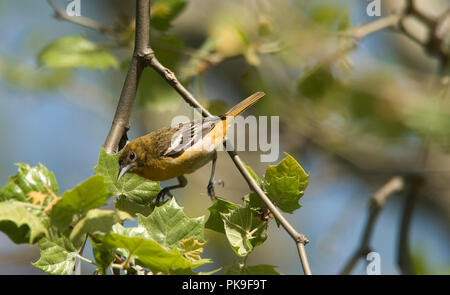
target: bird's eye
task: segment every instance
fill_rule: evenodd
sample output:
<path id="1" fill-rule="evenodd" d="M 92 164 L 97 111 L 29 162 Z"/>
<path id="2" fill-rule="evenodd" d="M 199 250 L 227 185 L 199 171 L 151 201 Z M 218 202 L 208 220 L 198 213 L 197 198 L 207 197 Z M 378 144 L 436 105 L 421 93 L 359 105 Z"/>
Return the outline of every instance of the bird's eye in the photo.
<path id="1" fill-rule="evenodd" d="M 129 154 L 129 158 L 130 160 L 134 160 L 136 156 L 134 152 L 132 152 Z"/>

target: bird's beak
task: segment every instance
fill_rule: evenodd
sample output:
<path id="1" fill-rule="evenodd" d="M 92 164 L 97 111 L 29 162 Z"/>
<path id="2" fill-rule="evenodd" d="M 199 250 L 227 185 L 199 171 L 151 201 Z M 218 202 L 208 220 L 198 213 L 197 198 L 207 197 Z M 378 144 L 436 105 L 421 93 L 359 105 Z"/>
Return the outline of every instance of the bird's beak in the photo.
<path id="1" fill-rule="evenodd" d="M 127 165 L 123 167 L 120 167 L 118 176 L 117 181 L 119 181 L 122 176 L 126 173 L 132 168 L 131 164 Z"/>

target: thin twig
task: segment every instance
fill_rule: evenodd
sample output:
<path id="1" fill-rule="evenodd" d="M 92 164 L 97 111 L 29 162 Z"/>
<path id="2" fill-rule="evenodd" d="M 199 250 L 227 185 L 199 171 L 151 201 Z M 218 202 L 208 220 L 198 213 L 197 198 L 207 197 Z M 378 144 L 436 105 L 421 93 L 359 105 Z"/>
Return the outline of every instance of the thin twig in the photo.
<path id="1" fill-rule="evenodd" d="M 47 0 L 47 1 L 55 13 L 55 17 L 61 20 L 63 20 L 77 24 L 100 32 L 101 33 L 109 33 L 113 31 L 110 28 L 91 19 L 83 16 L 71 17 L 61 10 L 57 8 L 54 4 L 52 0 Z"/>
<path id="2" fill-rule="evenodd" d="M 363 235 L 359 246 L 340 273 L 341 275 L 345 275 L 350 274 L 353 269 L 358 261 L 366 256 L 370 251 L 370 241 L 373 231 L 378 215 L 384 207 L 387 200 L 390 196 L 402 190 L 403 190 L 405 184 L 403 178 L 398 176 L 392 178 L 378 190 L 374 193 L 369 201 L 369 215 L 365 226 Z"/>
<path id="3" fill-rule="evenodd" d="M 375 32 L 388 28 L 393 28 L 397 27 L 403 15 L 399 13 L 393 13 L 386 16 L 369 23 L 350 29 L 346 32 L 343 32 L 344 36 L 352 37 L 358 41 Z"/>

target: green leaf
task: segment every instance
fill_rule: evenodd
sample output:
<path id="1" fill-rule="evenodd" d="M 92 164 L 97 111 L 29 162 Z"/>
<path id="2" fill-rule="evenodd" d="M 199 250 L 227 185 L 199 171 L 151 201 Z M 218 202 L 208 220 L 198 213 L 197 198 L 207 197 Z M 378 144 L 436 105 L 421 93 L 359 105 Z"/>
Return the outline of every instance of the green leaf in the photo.
<path id="1" fill-rule="evenodd" d="M 111 184 L 104 176 L 96 175 L 89 178 L 77 186 L 72 190 L 67 191 L 62 195 L 60 200 L 54 205 L 50 212 L 50 216 L 52 223 L 60 229 L 66 229 L 72 221 L 74 215 L 83 215 L 88 211 L 105 205 L 107 199 L 112 195 L 109 190 Z"/>
<path id="2" fill-rule="evenodd" d="M 267 208 L 267 207 L 261 199 L 256 193 L 251 193 L 246 195 L 242 198 L 244 202 L 246 207 L 249 207 L 255 210 L 259 210 L 263 208 Z"/>
<path id="3" fill-rule="evenodd" d="M 277 206 L 284 211 L 290 213 L 301 207 L 298 203 L 299 199 L 303 196 L 303 193 L 307 186 L 309 180 L 309 176 L 292 156 L 291 156 L 285 152 L 286 157 L 276 166 L 269 166 L 266 171 L 264 181 L 266 191 L 269 197 L 274 203 Z"/>
<path id="4" fill-rule="evenodd" d="M 244 164 L 246 168 L 252 177 L 256 180 L 260 187 L 264 186 L 263 185 L 263 182 L 259 177 L 252 169 L 251 167 L 245 164 Z"/>
<path id="5" fill-rule="evenodd" d="M 153 207 L 151 206 L 146 205 L 142 205 L 127 199 L 127 198 L 123 196 L 119 196 L 114 202 L 116 209 L 126 212 L 132 216 L 135 217 L 139 214 L 144 215 L 142 216 L 147 216 L 153 211 Z"/>
<path id="6" fill-rule="evenodd" d="M 95 261 L 97 265 L 98 269 L 100 275 L 105 275 L 107 271 L 107 269 L 113 261 L 114 259 L 114 253 L 115 253 L 114 249 L 107 248 L 102 245 L 103 244 L 99 243 L 94 242 L 91 238 L 91 243 L 93 247 L 93 252 Z"/>
<path id="7" fill-rule="evenodd" d="M 180 241 L 180 245 L 181 251 L 185 258 L 190 261 L 193 262 L 198 262 L 203 261 L 208 262 L 211 260 L 207 259 L 202 259 L 201 256 L 205 243 L 206 242 L 201 242 L 196 239 L 193 237 Z"/>
<path id="8" fill-rule="evenodd" d="M 31 213 L 27 208 L 29 204 L 15 201 L 5 201 L 0 203 L 0 231 L 4 232 L 15 244 L 24 243 L 28 243 L 32 244 L 44 235 L 48 235 L 47 229 L 39 217 Z"/>
<path id="9" fill-rule="evenodd" d="M 268 265 L 264 264 L 252 266 L 247 266 L 238 262 L 239 261 L 234 261 L 232 265 L 225 269 L 225 274 L 228 275 L 281 275 L 280 273 L 275 270 L 276 266 Z"/>
<path id="10" fill-rule="evenodd" d="M 124 195 L 131 200 L 140 204 L 149 204 L 157 195 L 161 189 L 158 182 L 150 181 L 133 173 L 126 173 L 117 183 L 117 179 L 119 168 L 119 162 L 120 152 L 113 155 L 108 155 L 102 147 L 100 153 L 98 163 L 94 168 L 96 175 L 102 175 L 112 182 L 111 193 L 115 195 Z"/>
<path id="11" fill-rule="evenodd" d="M 238 205 L 223 199 L 219 198 L 218 198 L 208 210 L 210 211 L 210 215 L 204 227 L 215 231 L 221 233 L 225 233 L 225 232 L 222 214 L 230 213 L 238 207 Z"/>
<path id="12" fill-rule="evenodd" d="M 204 261 L 194 263 L 189 261 L 180 253 L 175 246 L 170 252 L 165 249 L 156 242 L 142 237 L 122 235 L 123 234 L 109 233 L 103 240 L 103 245 L 110 248 L 121 248 L 126 250 L 130 258 L 135 258 L 136 264 L 149 268 L 152 272 L 156 273 L 161 272 L 165 274 L 169 274 L 174 272 L 179 273 L 189 272 L 189 270 L 200 266 L 206 262 Z"/>
<path id="13" fill-rule="evenodd" d="M 151 17 L 152 27 L 160 31 L 165 31 L 171 27 L 171 23 L 184 9 L 186 5 L 186 0 L 157 0 L 152 2 L 151 11 Z"/>
<path id="14" fill-rule="evenodd" d="M 176 202 L 173 197 L 170 201 L 159 207 L 156 207 L 152 213 L 147 217 L 138 214 L 138 224 L 146 229 L 151 239 L 157 242 L 166 249 L 169 250 L 175 247 L 179 247 L 181 241 L 190 238 L 194 238 L 200 241 L 203 241 L 203 230 L 205 222 L 203 216 L 196 218 L 188 218 L 185 214 L 180 206 Z"/>
<path id="15" fill-rule="evenodd" d="M 271 182 L 267 186 L 267 193 L 270 198 L 274 203 L 275 205 L 285 212 L 291 213 L 298 209 L 302 206 L 298 203 L 303 193 L 298 190 L 298 188 L 300 185 L 299 179 L 293 176 L 291 177 L 272 177 Z"/>
<path id="16" fill-rule="evenodd" d="M 262 220 L 255 216 L 254 211 L 247 207 L 240 207 L 242 208 L 237 208 L 233 211 L 225 214 L 221 213 L 223 218 L 225 233 L 231 246 L 237 255 L 245 257 L 252 252 L 253 248 L 263 243 L 267 238 L 267 222 Z"/>
<path id="17" fill-rule="evenodd" d="M 77 252 L 73 246 L 67 238 L 63 236 L 59 238 L 54 241 L 51 241 L 46 238 L 44 238 L 39 241 L 39 245 L 41 256 L 39 260 L 31 265 L 47 273 L 55 275 L 65 275 L 70 274 L 74 271 L 75 261 L 77 256 Z"/>
<path id="18" fill-rule="evenodd" d="M 68 68 L 85 67 L 91 69 L 106 69 L 110 67 L 117 68 L 119 67 L 119 62 L 110 52 L 103 47 L 95 43 L 88 40 L 82 36 L 66 36 L 55 41 L 50 44 L 39 53 L 38 57 L 39 63 L 54 68 Z"/>
<path id="19" fill-rule="evenodd" d="M 109 210 L 91 209 L 93 210 L 88 211 L 85 217 L 82 218 L 75 226 L 72 231 L 70 235 L 70 240 L 76 247 L 80 247 L 82 245 L 86 233 L 94 233 L 98 231 L 108 234 L 111 229 L 113 225 L 122 221 L 126 219 L 133 219 L 132 216 L 125 212 Z"/>
<path id="20" fill-rule="evenodd" d="M 41 164 L 37 167 L 31 167 L 30 165 L 23 163 L 18 164 L 18 173 L 10 178 L 8 182 L 0 191 L 0 201 L 14 199 L 19 201 L 28 202 L 28 193 L 35 191 L 48 193 L 49 188 L 56 196 L 58 193 L 58 186 L 54 174 Z M 43 204 L 47 206 L 47 203 Z"/>

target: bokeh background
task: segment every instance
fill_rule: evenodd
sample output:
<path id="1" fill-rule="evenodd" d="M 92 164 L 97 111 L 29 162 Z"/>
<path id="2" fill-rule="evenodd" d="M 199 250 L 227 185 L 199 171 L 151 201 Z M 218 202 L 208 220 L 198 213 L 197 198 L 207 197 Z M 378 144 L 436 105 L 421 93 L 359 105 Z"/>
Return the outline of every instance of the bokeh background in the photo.
<path id="1" fill-rule="evenodd" d="M 313 274 L 335 274 L 339 272 L 358 245 L 368 213 L 367 204 L 371 194 L 394 175 L 420 174 L 425 180 L 414 211 L 410 235 L 412 257 L 416 273 L 450 274 L 450 144 L 450 81 L 436 59 L 428 55 L 420 45 L 399 33 L 388 29 L 366 36 L 353 51 L 333 56 L 353 41 L 339 33 L 377 18 L 366 14 L 367 1 L 211 0 L 189 1 L 167 31 L 152 30 L 152 44 L 160 61 L 172 69 L 196 96 L 214 113 L 218 114 L 252 92 L 265 91 L 268 95 L 246 114 L 280 116 L 280 161 L 284 150 L 294 156 L 310 175 L 310 183 L 301 200 L 302 208 L 287 217 L 294 227 L 308 237 L 307 251 Z M 81 14 L 115 29 L 115 35 L 106 34 L 54 18 L 54 11 L 45 0 L 2 1 L 0 8 L 0 186 L 17 171 L 16 163 L 43 164 L 55 173 L 61 192 L 71 188 L 91 175 L 101 147 L 110 127 L 132 50 L 134 1 L 81 0 Z M 141 83 L 128 138 L 133 138 L 169 124 L 175 115 L 193 116 L 192 112 L 170 87 L 156 74 L 147 69 Z M 118 69 L 52 69 L 39 65 L 37 55 L 52 41 L 67 35 L 81 35 L 108 48 L 122 64 Z M 379 217 L 370 246 L 381 255 L 381 273 L 398 275 L 397 254 L 399 230 L 405 195 L 401 193 L 391 197 Z M 297 250 L 287 233 L 271 222 L 267 241 L 250 255 L 247 263 L 276 265 L 279 272 L 286 274 L 301 274 Z M 39 259 L 38 246 L 16 245 L 0 232 L 0 274 L 42 274 L 29 263 Z M 190 217 L 207 215 L 211 202 L 205 192 L 210 166 L 188 176 L 189 186 L 176 192 L 176 199 Z M 220 152 L 216 177 L 224 180 L 226 186 L 215 189 L 218 195 L 236 202 L 250 190 L 226 153 Z M 206 270 L 229 264 L 237 258 L 224 236 L 205 230 L 207 244 L 204 255 L 216 262 L 201 269 Z M 260 163 L 259 152 L 241 152 L 242 157 L 261 177 L 269 163 Z M 439 15 L 449 8 L 449 1 L 418 1 L 432 15 Z M 365 274 L 366 265 L 362 259 L 352 273 Z M 64 10 L 69 1 L 54 0 L 55 5 Z M 392 1 L 382 1 L 383 13 L 391 9 Z M 92 273 L 91 266 L 82 264 L 82 273 Z M 427 155 L 424 165 L 420 160 L 425 146 Z M 416 32 L 425 32 L 419 25 Z M 85 254 L 91 252 L 88 244 Z"/>

